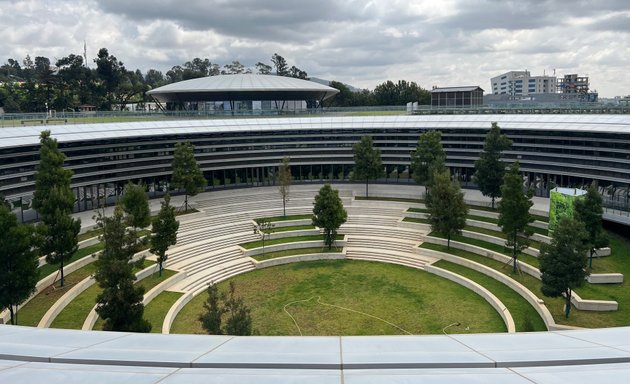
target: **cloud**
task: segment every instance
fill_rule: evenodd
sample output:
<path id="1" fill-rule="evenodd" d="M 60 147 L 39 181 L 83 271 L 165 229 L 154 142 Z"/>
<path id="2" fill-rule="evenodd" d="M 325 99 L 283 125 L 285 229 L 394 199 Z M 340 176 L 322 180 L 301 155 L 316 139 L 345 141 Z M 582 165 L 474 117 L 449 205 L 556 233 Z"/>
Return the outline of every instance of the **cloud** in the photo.
<path id="1" fill-rule="evenodd" d="M 105 47 L 131 70 L 155 68 L 164 71 L 200 56 L 220 65 L 236 60 L 251 68 L 258 61 L 270 63 L 271 55 L 276 52 L 285 57 L 289 63 L 307 71 L 310 75 L 343 81 L 356 86 L 370 89 L 387 80 L 403 79 L 416 82 L 426 88 L 436 85 L 478 84 L 486 87 L 491 77 L 510 70 L 529 69 L 533 74 L 552 73 L 554 67 L 558 75 L 569 73 L 589 74 L 592 86 L 607 96 L 627 94 L 630 87 L 624 71 L 630 52 L 630 2 L 623 0 L 442 0 L 339 1 L 219 0 L 190 0 L 185 2 L 170 0 L 73 0 L 0 0 L 0 37 L 0 65 L 10 58 L 21 60 L 27 55 L 49 57 L 52 62 L 71 53 L 83 54 L 83 41 L 87 42 L 89 65 L 100 48 Z"/>

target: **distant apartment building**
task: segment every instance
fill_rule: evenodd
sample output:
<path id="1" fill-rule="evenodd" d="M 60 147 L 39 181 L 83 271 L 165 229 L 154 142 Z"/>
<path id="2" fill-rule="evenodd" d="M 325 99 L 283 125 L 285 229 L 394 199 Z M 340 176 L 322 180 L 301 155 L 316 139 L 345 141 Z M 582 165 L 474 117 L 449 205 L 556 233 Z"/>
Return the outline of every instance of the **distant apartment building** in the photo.
<path id="1" fill-rule="evenodd" d="M 524 71 L 511 71 L 492 78 L 491 85 L 492 94 L 497 95 L 527 96 L 530 94 L 557 93 L 557 80 L 555 76 L 531 76 L 530 72 L 526 70 Z"/>

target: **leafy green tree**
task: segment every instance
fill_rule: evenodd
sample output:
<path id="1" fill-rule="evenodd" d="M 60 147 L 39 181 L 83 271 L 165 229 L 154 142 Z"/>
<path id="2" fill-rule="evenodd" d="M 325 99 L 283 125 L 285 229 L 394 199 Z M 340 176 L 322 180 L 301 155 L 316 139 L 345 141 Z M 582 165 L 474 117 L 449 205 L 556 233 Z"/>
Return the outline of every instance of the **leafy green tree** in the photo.
<path id="1" fill-rule="evenodd" d="M 416 149 L 411 155 L 411 167 L 414 179 L 418 184 L 423 185 L 429 190 L 433 181 L 432 178 L 434 174 L 439 173 L 446 169 L 445 164 L 446 156 L 441 143 L 441 131 L 425 131 L 419 138 Z"/>
<path id="2" fill-rule="evenodd" d="M 324 229 L 324 240 L 329 249 L 331 249 L 337 233 L 338 228 L 347 221 L 347 213 L 343 206 L 341 198 L 339 197 L 338 190 L 334 189 L 327 183 L 319 191 L 315 197 L 312 221 L 313 225 Z"/>
<path id="3" fill-rule="evenodd" d="M 127 221 L 121 206 L 117 205 L 111 217 L 106 217 L 100 211 L 97 217 L 97 224 L 103 230 L 100 239 L 104 246 L 96 263 L 96 271 L 94 276 L 102 291 L 97 297 L 97 305 L 96 312 L 105 321 L 103 329 L 111 331 L 150 332 L 151 324 L 143 318 L 144 309 L 143 300 L 144 288 L 134 285 L 136 278 L 133 271 L 134 265 L 140 265 L 142 260 L 136 263 L 131 263 L 135 253 L 139 251 L 137 231 L 133 228 L 127 227 Z"/>
<path id="4" fill-rule="evenodd" d="M 450 241 L 452 236 L 456 234 L 461 234 L 461 230 L 465 227 L 468 209 L 464 201 L 464 195 L 457 181 L 451 180 L 449 171 L 445 170 L 437 173 L 433 176 L 434 182 L 430 192 L 427 192 L 426 203 L 429 213 L 429 220 L 432 230 L 441 233 L 447 237 L 447 247 L 450 248 Z"/>
<path id="5" fill-rule="evenodd" d="M 376 179 L 383 175 L 383 169 L 380 150 L 374 148 L 373 141 L 371 136 L 363 136 L 359 142 L 353 144 L 354 161 L 353 176 L 353 180 L 365 180 L 366 186 L 366 197 L 368 197 L 368 187 L 369 179 Z"/>
<path id="6" fill-rule="evenodd" d="M 499 218 L 498 225 L 502 228 L 502 232 L 507 235 L 507 240 L 506 245 L 512 248 L 513 267 L 513 271 L 517 272 L 517 259 L 518 253 L 529 246 L 529 237 L 532 233 L 528 226 L 535 219 L 528 211 L 533 204 L 532 200 L 533 192 L 530 188 L 526 193 L 523 188 L 523 180 L 519 172 L 519 162 L 514 162 L 504 177 L 503 185 L 501 187 L 502 199 L 499 204 Z"/>
<path id="7" fill-rule="evenodd" d="M 279 76 L 288 76 L 289 74 L 288 65 L 285 58 L 276 53 L 274 53 L 274 54 L 271 59 L 271 60 L 276 71 L 276 75 Z"/>
<path id="8" fill-rule="evenodd" d="M 255 65 L 256 71 L 257 69 L 257 74 L 266 75 L 267 75 L 271 74 L 272 68 L 271 66 L 261 62 L 257 62 Z"/>
<path id="9" fill-rule="evenodd" d="M 221 334 L 241 336 L 251 335 L 252 331 L 252 326 L 251 311 L 245 304 L 243 298 L 236 295 L 236 286 L 234 282 L 230 282 L 228 294 L 219 291 L 215 284 L 210 284 L 208 288 L 208 297 L 204 305 L 205 312 L 199 316 L 199 320 L 206 331 L 210 334 L 221 335 Z"/>
<path id="10" fill-rule="evenodd" d="M 64 262 L 70 259 L 72 255 L 78 248 L 78 234 L 81 227 L 80 219 L 75 219 L 70 216 L 74 205 L 75 198 L 70 187 L 71 179 L 73 172 L 62 167 L 66 156 L 58 148 L 57 140 L 50 137 L 50 131 L 42 131 L 40 138 L 41 145 L 40 152 L 40 161 L 35 176 L 35 190 L 33 200 L 33 206 L 41 217 L 41 222 L 37 225 L 38 241 L 38 247 L 41 254 L 46 255 L 46 261 L 50 264 L 60 264 L 60 286 L 64 287 Z"/>
<path id="11" fill-rule="evenodd" d="M 9 308 L 11 324 L 17 325 L 17 308 L 22 303 L 35 291 L 35 287 L 38 280 L 38 258 L 33 247 L 34 240 L 31 226 L 18 223 L 16 216 L 4 204 L 0 204 L 0 260 L 0 309 Z"/>
<path id="12" fill-rule="evenodd" d="M 219 291 L 217 286 L 214 284 L 209 284 L 207 291 L 208 297 L 204 303 L 204 307 L 205 311 L 198 318 L 201 323 L 202 327 L 206 330 L 208 334 L 217 335 L 223 334 L 222 326 L 222 317 L 226 311 L 222 304 L 225 299 L 225 294 Z"/>
<path id="13" fill-rule="evenodd" d="M 473 177 L 483 195 L 491 197 L 492 201 L 492 208 L 495 208 L 495 199 L 501 196 L 501 187 L 506 166 L 501 160 L 501 153 L 512 145 L 512 141 L 503 134 L 501 134 L 500 128 L 496 122 L 493 122 L 490 130 L 485 138 L 484 147 L 479 158 L 475 163 L 475 173 Z"/>
<path id="14" fill-rule="evenodd" d="M 286 216 L 286 204 L 289 199 L 290 190 L 290 186 L 293 179 L 291 173 L 290 161 L 289 157 L 285 156 L 280 163 L 278 168 L 278 172 L 277 176 L 279 185 L 279 192 L 281 196 L 283 204 L 283 216 Z"/>
<path id="15" fill-rule="evenodd" d="M 224 306 L 227 317 L 225 324 L 225 334 L 240 336 L 247 336 L 252 334 L 252 327 L 251 310 L 246 306 L 242 297 L 236 295 L 236 285 L 232 280 L 229 285 L 229 292 Z"/>
<path id="16" fill-rule="evenodd" d="M 172 176 L 171 183 L 174 188 L 185 190 L 185 211 L 188 211 L 188 196 L 194 196 L 207 185 L 207 181 L 204 177 L 200 169 L 194 156 L 194 146 L 189 142 L 175 144 L 174 156 L 172 164 Z"/>
<path id="17" fill-rule="evenodd" d="M 129 222 L 128 224 L 136 228 L 143 228 L 148 226 L 151 222 L 151 214 L 147 195 L 145 187 L 143 184 L 135 184 L 131 182 L 128 182 L 124 189 L 122 198 L 120 199 L 124 211 L 127 215 Z"/>
<path id="18" fill-rule="evenodd" d="M 588 243 L 588 234 L 581 222 L 577 220 L 565 217 L 560 219 L 559 225 L 552 235 L 551 243 L 542 245 L 539 259 L 542 285 L 541 290 L 545 296 L 556 297 L 564 295 L 565 299 L 565 317 L 568 318 L 570 313 L 572 291 L 583 284 L 588 272 L 586 271 Z"/>
<path id="19" fill-rule="evenodd" d="M 179 223 L 176 219 L 175 208 L 170 205 L 170 195 L 167 194 L 164 198 L 159 213 L 153 220 L 150 241 L 150 252 L 157 256 L 157 261 L 159 265 L 159 275 L 162 276 L 163 264 L 167 259 L 166 252 L 170 246 L 176 244 L 177 240 L 177 234 L 179 227 Z"/>
<path id="20" fill-rule="evenodd" d="M 602 217 L 603 211 L 602 202 L 602 198 L 597 188 L 597 184 L 594 182 L 588 187 L 586 195 L 582 198 L 576 199 L 574 205 L 574 212 L 575 218 L 583 223 L 588 235 L 588 246 L 589 250 L 588 267 L 592 268 L 593 257 L 597 249 L 608 246 L 609 241 L 605 234 L 602 224 Z"/>

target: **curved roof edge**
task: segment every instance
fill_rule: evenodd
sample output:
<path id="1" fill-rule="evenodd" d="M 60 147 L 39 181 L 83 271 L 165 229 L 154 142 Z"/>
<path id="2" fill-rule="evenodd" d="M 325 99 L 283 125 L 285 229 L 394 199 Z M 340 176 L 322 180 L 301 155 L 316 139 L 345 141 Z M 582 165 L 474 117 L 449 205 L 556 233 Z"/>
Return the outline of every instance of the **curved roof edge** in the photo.
<path id="1" fill-rule="evenodd" d="M 181 101 L 217 101 L 240 100 L 325 100 L 337 94 L 339 90 L 322 84 L 296 78 L 270 75 L 236 74 L 238 75 L 221 75 L 192 79 L 169 84 L 149 91 L 146 93 L 162 102 Z"/>

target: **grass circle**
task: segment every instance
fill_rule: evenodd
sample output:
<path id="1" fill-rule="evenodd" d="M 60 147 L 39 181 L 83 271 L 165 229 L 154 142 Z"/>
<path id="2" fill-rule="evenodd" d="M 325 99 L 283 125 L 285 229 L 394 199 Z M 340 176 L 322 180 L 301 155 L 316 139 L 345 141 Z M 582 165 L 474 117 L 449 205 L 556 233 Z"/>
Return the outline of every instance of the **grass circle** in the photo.
<path id="1" fill-rule="evenodd" d="M 237 284 L 237 293 L 251 309 L 254 333 L 267 336 L 296 335 L 300 334 L 292 319 L 283 309 L 287 304 L 300 300 L 306 300 L 291 304 L 288 309 L 305 336 L 344 335 L 398 335 L 404 333 L 391 325 L 374 317 L 385 320 L 413 334 L 442 334 L 443 328 L 456 322 L 461 325 L 448 328 L 447 333 L 472 333 L 505 332 L 506 328 L 499 314 L 482 298 L 473 292 L 453 282 L 417 269 L 391 264 L 349 260 L 332 260 L 291 264 L 259 270 L 240 275 L 219 284 L 219 289 L 226 291 L 229 280 Z M 202 293 L 189 302 L 180 312 L 174 322 L 171 333 L 188 333 L 205 334 L 197 318 L 203 311 L 203 304 L 207 297 L 207 293 Z M 317 296 L 324 303 L 346 308 L 351 311 L 318 303 Z M 372 315 L 367 316 L 356 311 Z"/>

